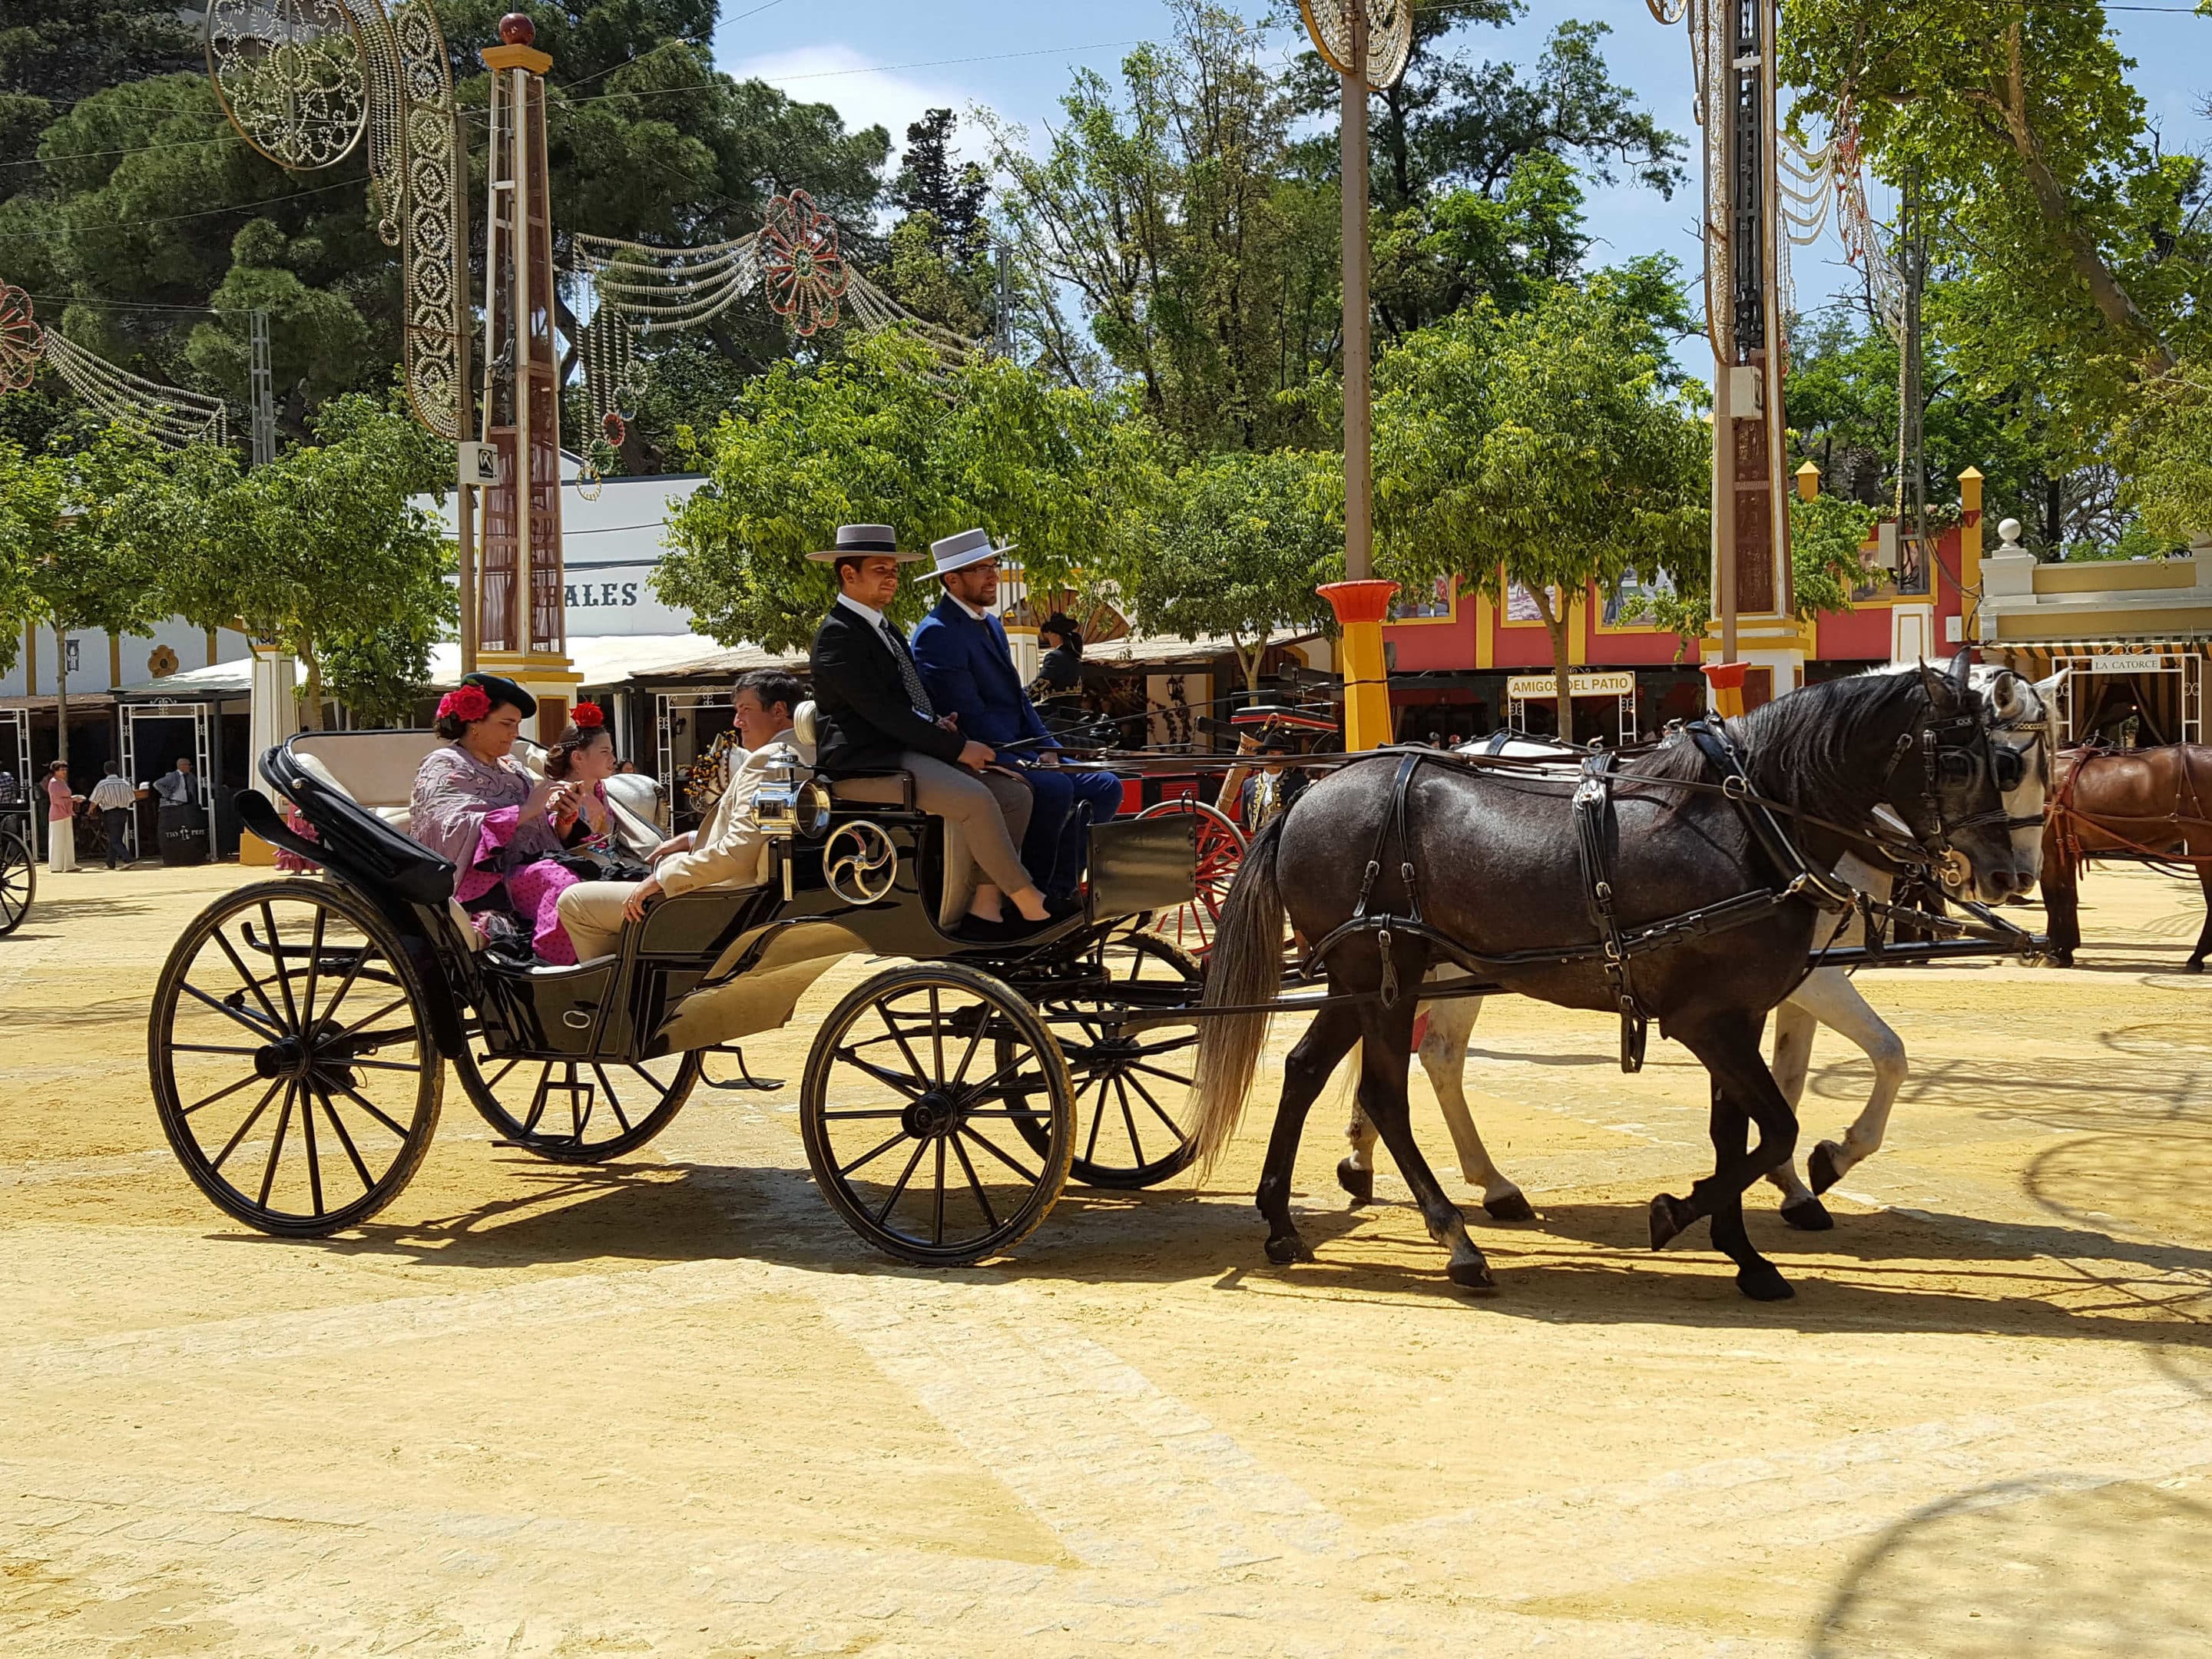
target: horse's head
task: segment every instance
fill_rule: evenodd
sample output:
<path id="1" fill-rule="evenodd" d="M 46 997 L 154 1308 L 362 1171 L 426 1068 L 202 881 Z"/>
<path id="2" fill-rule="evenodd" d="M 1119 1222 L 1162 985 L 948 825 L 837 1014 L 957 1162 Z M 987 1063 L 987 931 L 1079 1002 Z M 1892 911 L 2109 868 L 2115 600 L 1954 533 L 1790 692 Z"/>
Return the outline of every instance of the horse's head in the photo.
<path id="1" fill-rule="evenodd" d="M 1993 756 L 2012 844 L 2018 892 L 2026 892 L 2040 878 L 2045 807 L 2053 784 L 2053 758 L 2058 749 L 2056 693 L 2061 677 L 2056 674 L 2040 682 L 2030 682 L 2008 670 L 1999 670 L 1985 682 L 1984 696 L 1993 733 Z"/>
<path id="2" fill-rule="evenodd" d="M 1983 697 L 1968 684 L 1968 652 L 1961 649 L 1945 672 L 1922 666 L 1919 677 L 1926 698 L 1917 720 L 1899 743 L 1897 760 L 1891 775 L 1890 804 L 1924 845 L 1946 850 L 1966 861 L 1961 884 L 1970 880 L 1979 898 L 1999 902 L 2033 879 L 2033 866 L 2024 871 L 2017 861 L 2000 787 L 2000 775 L 2012 776 L 2014 762 L 2001 763 Z"/>

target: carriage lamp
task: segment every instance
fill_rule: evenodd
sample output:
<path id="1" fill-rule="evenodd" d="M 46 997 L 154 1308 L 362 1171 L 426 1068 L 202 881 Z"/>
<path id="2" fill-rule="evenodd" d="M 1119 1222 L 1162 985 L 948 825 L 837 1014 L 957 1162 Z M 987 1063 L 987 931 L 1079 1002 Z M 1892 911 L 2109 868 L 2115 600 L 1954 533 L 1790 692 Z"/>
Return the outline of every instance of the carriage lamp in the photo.
<path id="1" fill-rule="evenodd" d="M 819 842 L 829 831 L 832 805 L 828 788 L 810 772 L 788 760 L 769 768 L 754 798 L 754 820 L 769 840 L 781 872 L 780 880 L 787 901 L 793 896 L 793 877 L 791 844 L 794 837 Z"/>

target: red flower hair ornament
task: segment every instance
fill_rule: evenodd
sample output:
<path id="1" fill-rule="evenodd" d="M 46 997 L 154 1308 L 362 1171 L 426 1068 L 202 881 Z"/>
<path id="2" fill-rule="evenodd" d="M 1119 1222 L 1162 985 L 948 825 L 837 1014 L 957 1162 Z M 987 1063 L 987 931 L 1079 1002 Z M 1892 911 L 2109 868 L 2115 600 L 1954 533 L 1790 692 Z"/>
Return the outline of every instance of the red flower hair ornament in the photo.
<path id="1" fill-rule="evenodd" d="M 491 712 L 490 697 L 480 685 L 464 684 L 446 694 L 440 702 L 437 713 L 440 719 L 452 717 L 466 723 L 479 721 L 489 717 Z"/>
<path id="2" fill-rule="evenodd" d="M 587 731 L 604 727 L 606 714 L 601 707 L 593 703 L 583 702 L 577 704 L 572 714 L 573 723 L 580 729 Z"/>

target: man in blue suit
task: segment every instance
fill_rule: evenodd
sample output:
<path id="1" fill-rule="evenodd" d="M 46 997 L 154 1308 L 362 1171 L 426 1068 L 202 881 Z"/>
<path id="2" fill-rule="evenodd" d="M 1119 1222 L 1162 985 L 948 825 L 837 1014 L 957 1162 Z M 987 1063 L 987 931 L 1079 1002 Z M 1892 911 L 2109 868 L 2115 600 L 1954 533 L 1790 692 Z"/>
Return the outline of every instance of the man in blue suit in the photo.
<path id="1" fill-rule="evenodd" d="M 996 749 L 1000 763 L 1018 763 L 1034 793 L 1035 804 L 1022 848 L 1023 861 L 1052 899 L 1071 897 L 1082 875 L 1086 823 L 1113 818 L 1121 799 L 1121 781 L 1109 772 L 1060 767 L 1058 747 L 1023 688 L 1004 629 L 992 609 L 997 603 L 1000 557 L 1013 548 L 994 546 L 986 530 L 975 529 L 935 542 L 931 550 L 945 594 L 912 635 L 912 651 L 934 708 L 957 717 L 959 734 Z"/>

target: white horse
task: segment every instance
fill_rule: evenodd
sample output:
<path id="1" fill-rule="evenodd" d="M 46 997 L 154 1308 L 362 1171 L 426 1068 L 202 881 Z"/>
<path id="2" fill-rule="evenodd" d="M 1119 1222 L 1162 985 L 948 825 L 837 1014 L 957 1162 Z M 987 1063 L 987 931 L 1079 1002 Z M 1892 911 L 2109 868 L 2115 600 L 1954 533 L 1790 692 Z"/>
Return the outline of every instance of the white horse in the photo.
<path id="1" fill-rule="evenodd" d="M 1824 1024 L 1855 1042 L 1872 1061 L 1876 1077 L 1868 1103 L 1840 1141 L 1821 1140 L 1808 1158 L 1809 1189 L 1790 1163 L 1767 1176 L 1783 1193 L 1781 1213 L 1787 1223 L 1805 1231 L 1824 1231 L 1834 1224 L 1818 1196 L 1882 1145 L 1893 1104 L 1908 1074 L 1903 1041 L 1864 1000 L 1844 968 L 1825 965 L 1814 969 L 1777 1011 L 1772 1073 L 1794 1111 L 1799 1106 L 1808 1077 L 1814 1027 Z M 1418 1050 L 1449 1129 L 1467 1180 L 1481 1189 L 1485 1211 L 1498 1221 L 1531 1220 L 1534 1213 L 1519 1187 L 1498 1170 L 1483 1145 L 1464 1093 L 1463 1066 L 1482 999 L 1470 996 L 1424 1002 L 1419 1012 L 1427 1022 Z M 2040 875 L 2043 811 L 2057 744 L 2053 692 L 2057 678 L 2031 684 L 2008 672 L 1984 665 L 1973 670 L 1977 687 L 1990 699 L 1999 742 L 2021 754 L 2021 781 L 2003 795 L 2004 810 L 2019 823 L 2011 833 L 2017 866 Z M 1337 1169 L 1340 1182 L 1358 1205 L 1371 1200 L 1376 1132 L 1355 1105 L 1347 1133 L 1352 1150 Z M 1559 762 L 1562 775 L 1571 775 L 1576 763 L 1561 758 L 1571 752 L 1551 742 L 1500 734 L 1456 751 Z M 1850 885 L 1887 901 L 1895 884 L 1893 874 L 1846 855 L 1836 872 Z M 1863 942 L 1863 922 L 1855 916 L 1832 944 L 1840 947 Z M 1431 970 L 1425 982 L 1439 985 L 1472 977 L 1455 966 Z"/>

